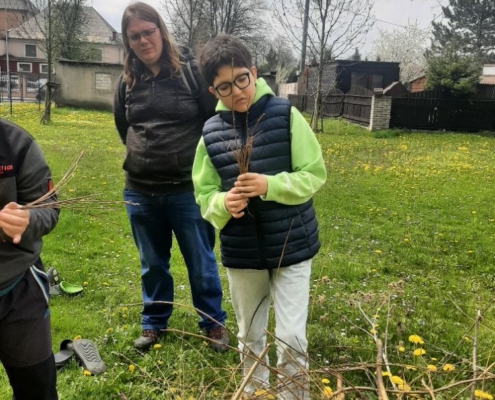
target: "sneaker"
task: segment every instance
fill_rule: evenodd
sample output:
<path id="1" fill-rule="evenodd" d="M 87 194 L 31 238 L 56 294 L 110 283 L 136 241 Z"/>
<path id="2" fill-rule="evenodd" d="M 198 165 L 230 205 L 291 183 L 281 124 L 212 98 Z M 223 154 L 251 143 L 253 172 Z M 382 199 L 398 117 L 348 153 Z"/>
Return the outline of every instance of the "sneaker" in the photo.
<path id="1" fill-rule="evenodd" d="M 157 343 L 161 335 L 161 331 L 158 330 L 146 329 L 144 331 L 143 329 L 141 336 L 134 341 L 134 348 L 144 351 L 148 350 L 151 346 Z"/>
<path id="2" fill-rule="evenodd" d="M 224 352 L 228 350 L 229 339 L 227 329 L 223 326 L 218 326 L 206 331 L 206 336 L 210 339 L 209 344 L 212 349 L 217 352 Z"/>
<path id="3" fill-rule="evenodd" d="M 46 271 L 48 281 L 50 286 L 54 286 L 59 284 L 60 282 L 60 277 L 58 272 L 56 268 L 52 267 L 51 267 Z"/>

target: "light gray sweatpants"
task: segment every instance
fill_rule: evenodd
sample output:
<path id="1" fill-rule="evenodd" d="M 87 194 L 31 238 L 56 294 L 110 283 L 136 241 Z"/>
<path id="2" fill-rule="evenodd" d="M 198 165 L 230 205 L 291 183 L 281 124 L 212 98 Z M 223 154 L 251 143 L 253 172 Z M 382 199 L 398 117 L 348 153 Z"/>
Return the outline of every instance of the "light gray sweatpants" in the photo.
<path id="1" fill-rule="evenodd" d="M 271 270 L 238 269 L 227 268 L 228 277 L 233 307 L 237 318 L 238 330 L 239 348 L 242 352 L 258 356 L 264 349 L 267 341 L 266 332 L 271 298 L 273 298 L 276 325 L 275 330 L 275 339 L 277 347 L 278 392 L 277 397 L 284 400 L 309 400 L 309 388 L 306 328 L 309 300 L 309 288 L 312 259 L 294 265 Z M 259 365 L 245 390 L 248 394 L 269 387 L 269 369 L 265 366 Z M 254 362 L 253 358 L 241 354 L 243 374 L 247 374 Z M 268 356 L 264 361 L 268 366 Z"/>

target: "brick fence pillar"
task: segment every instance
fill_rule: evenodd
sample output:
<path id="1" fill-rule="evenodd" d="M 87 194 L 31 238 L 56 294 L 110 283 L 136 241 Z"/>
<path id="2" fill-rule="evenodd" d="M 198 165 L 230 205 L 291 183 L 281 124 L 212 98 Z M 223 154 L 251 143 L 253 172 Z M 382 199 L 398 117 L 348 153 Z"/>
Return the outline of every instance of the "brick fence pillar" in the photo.
<path id="1" fill-rule="evenodd" d="M 383 95 L 383 89 L 375 89 L 371 107 L 371 115 L 369 129 L 371 131 L 375 131 L 384 129 L 388 129 L 390 125 L 391 110 L 392 102 L 392 97 Z"/>

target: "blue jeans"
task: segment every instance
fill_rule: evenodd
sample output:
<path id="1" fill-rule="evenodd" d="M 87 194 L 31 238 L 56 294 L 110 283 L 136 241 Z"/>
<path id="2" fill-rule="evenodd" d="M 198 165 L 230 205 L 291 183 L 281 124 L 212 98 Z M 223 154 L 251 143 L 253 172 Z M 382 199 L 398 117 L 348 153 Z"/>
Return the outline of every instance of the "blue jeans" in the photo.
<path id="1" fill-rule="evenodd" d="M 227 315 L 221 308 L 222 293 L 216 260 L 213 251 L 215 236 L 214 228 L 202 218 L 199 208 L 195 201 L 193 192 L 155 196 L 141 194 L 124 188 L 124 200 L 139 204 L 126 206 L 134 239 L 140 255 L 143 305 L 141 329 L 165 329 L 172 312 L 172 304 L 153 303 L 159 301 L 174 302 L 174 282 L 170 270 L 170 263 L 172 240 L 172 232 L 176 238 L 187 268 L 191 288 L 193 305 L 197 310 L 200 317 L 199 327 L 207 330 L 218 326 L 209 317 L 223 324 Z"/>

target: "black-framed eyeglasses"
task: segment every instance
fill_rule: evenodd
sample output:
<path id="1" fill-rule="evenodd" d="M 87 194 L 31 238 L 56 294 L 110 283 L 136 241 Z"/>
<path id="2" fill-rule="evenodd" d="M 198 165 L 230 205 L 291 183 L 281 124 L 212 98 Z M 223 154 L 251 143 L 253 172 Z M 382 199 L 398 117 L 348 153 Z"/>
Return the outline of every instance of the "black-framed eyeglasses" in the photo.
<path id="1" fill-rule="evenodd" d="M 232 86 L 233 84 L 238 88 L 242 90 L 250 85 L 250 72 L 247 72 L 236 77 L 233 82 L 225 82 L 220 84 L 214 88 L 215 91 L 219 96 L 224 97 L 229 96 L 232 92 Z"/>
<path id="2" fill-rule="evenodd" d="M 155 27 L 153 28 L 147 29 L 139 33 L 135 33 L 128 36 L 129 41 L 132 43 L 136 43 L 140 42 L 141 38 L 142 37 L 146 39 L 150 38 L 155 32 L 160 27 Z"/>

